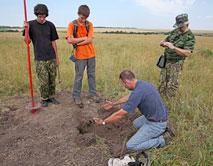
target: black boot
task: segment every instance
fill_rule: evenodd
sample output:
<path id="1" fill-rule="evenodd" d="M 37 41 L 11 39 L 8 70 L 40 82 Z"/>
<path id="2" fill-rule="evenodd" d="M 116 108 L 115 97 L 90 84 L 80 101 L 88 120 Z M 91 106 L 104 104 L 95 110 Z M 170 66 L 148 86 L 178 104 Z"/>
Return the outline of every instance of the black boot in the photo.
<path id="1" fill-rule="evenodd" d="M 41 103 L 42 107 L 47 107 L 48 105 L 48 104 L 47 100 L 42 100 Z"/>
<path id="2" fill-rule="evenodd" d="M 52 103 L 57 105 L 60 104 L 55 98 L 51 98 L 50 97 L 49 102 L 53 102 Z"/>

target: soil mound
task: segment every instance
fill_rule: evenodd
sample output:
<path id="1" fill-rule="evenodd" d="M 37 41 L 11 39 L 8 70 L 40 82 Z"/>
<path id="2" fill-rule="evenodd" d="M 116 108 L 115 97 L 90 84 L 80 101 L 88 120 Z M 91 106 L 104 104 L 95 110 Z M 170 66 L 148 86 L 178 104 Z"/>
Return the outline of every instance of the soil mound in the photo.
<path id="1" fill-rule="evenodd" d="M 0 165 L 11 165 L 9 166 L 18 165 L 24 166 L 27 165 L 60 165 L 85 166 L 89 165 L 98 166 L 106 166 L 109 158 L 112 157 L 119 156 L 123 150 L 128 139 L 135 131 L 132 125 L 132 121 L 136 118 L 137 115 L 129 115 L 115 123 L 102 126 L 96 126 L 93 121 L 93 117 L 105 118 L 117 110 L 115 109 L 107 111 L 102 108 L 106 100 L 102 98 L 101 103 L 95 103 L 89 100 L 85 92 L 82 93 L 82 98 L 85 105 L 83 109 L 78 108 L 73 102 L 71 92 L 69 91 L 59 91 L 56 98 L 60 101 L 60 105 L 54 105 L 50 103 L 47 108 L 41 108 L 36 114 L 32 114 L 30 111 L 25 109 L 25 106 L 32 102 L 29 97 L 19 96 L 1 101 L 0 108 Z M 39 98 L 37 95 L 35 99 Z"/>

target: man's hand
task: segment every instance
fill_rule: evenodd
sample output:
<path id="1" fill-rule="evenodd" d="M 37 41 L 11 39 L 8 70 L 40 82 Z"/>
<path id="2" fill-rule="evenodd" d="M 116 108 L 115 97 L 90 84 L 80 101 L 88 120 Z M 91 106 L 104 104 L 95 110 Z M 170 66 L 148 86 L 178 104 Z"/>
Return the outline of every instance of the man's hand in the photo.
<path id="1" fill-rule="evenodd" d="M 71 44 L 72 40 L 73 37 L 68 37 L 67 40 L 68 43 Z"/>
<path id="2" fill-rule="evenodd" d="M 24 28 L 27 27 L 29 28 L 29 23 L 25 21 L 24 22 L 23 26 Z"/>
<path id="3" fill-rule="evenodd" d="M 175 48 L 173 44 L 169 42 L 164 42 L 164 44 L 162 44 L 170 49 L 174 49 Z"/>
<path id="4" fill-rule="evenodd" d="M 104 109 L 107 110 L 111 109 L 114 105 L 113 102 L 109 101 L 106 101 L 108 102 L 104 105 Z"/>
<path id="5" fill-rule="evenodd" d="M 60 62 L 58 56 L 56 58 L 57 68 L 59 66 Z"/>
<path id="6" fill-rule="evenodd" d="M 97 125 L 102 126 L 103 124 L 103 120 L 99 118 L 93 118 L 93 119 Z"/>
<path id="7" fill-rule="evenodd" d="M 28 42 L 30 45 L 31 41 L 31 40 L 29 36 L 29 23 L 25 21 L 24 22 L 23 27 L 28 29 Z M 24 40 L 27 45 L 26 33 L 25 31 L 25 35 Z"/>
<path id="8" fill-rule="evenodd" d="M 164 40 L 160 42 L 160 46 L 165 47 L 164 42 L 165 44 L 165 40 Z"/>

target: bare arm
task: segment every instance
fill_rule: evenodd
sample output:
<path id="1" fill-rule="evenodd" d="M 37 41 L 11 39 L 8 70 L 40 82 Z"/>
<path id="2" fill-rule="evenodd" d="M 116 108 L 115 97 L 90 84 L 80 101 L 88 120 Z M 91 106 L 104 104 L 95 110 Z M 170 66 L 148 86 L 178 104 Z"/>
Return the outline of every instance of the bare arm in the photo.
<path id="1" fill-rule="evenodd" d="M 56 60 L 58 67 L 60 63 L 58 56 L 57 49 L 56 41 L 52 41 L 52 45 L 54 49 L 56 56 Z"/>
<path id="2" fill-rule="evenodd" d="M 189 50 L 179 48 L 174 46 L 172 43 L 168 42 L 165 42 L 162 44 L 170 49 L 173 49 L 176 53 L 182 56 L 189 57 L 191 53 L 191 51 Z"/>
<path id="3" fill-rule="evenodd" d="M 31 42 L 31 40 L 28 34 L 28 39 L 29 45 Z M 24 40 L 27 45 L 27 40 L 25 35 Z"/>
<path id="4" fill-rule="evenodd" d="M 108 102 L 104 105 L 104 109 L 106 110 L 109 110 L 110 109 L 116 105 L 122 104 L 128 101 L 130 95 L 126 95 L 128 96 L 125 96 L 115 102 L 107 101 Z"/>
<path id="5" fill-rule="evenodd" d="M 93 118 L 96 124 L 99 125 L 103 125 L 103 120 L 106 124 L 115 122 L 119 120 L 124 116 L 127 114 L 128 114 L 128 112 L 122 109 L 120 109 L 120 110 L 114 113 L 110 116 L 104 120 L 97 118 Z"/>
<path id="6" fill-rule="evenodd" d="M 86 40 L 88 37 L 76 38 L 75 39 L 73 35 L 71 35 L 71 36 L 67 38 L 67 42 L 70 44 L 77 44 L 82 42 Z"/>
<path id="7" fill-rule="evenodd" d="M 25 28 L 25 35 L 24 40 L 27 45 L 26 32 L 26 26 L 28 29 L 28 41 L 30 45 L 31 40 L 29 36 L 29 23 L 24 21 L 23 27 Z"/>
<path id="8" fill-rule="evenodd" d="M 93 39 L 91 38 L 87 38 L 87 39 L 77 44 L 77 46 L 84 45 L 88 44 L 93 42 Z"/>
<path id="9" fill-rule="evenodd" d="M 175 52 L 182 56 L 189 57 L 191 53 L 191 51 L 189 50 L 187 50 L 176 47 L 175 50 Z"/>
<path id="10" fill-rule="evenodd" d="M 115 105 L 123 104 L 124 103 L 128 101 L 126 100 L 128 100 L 130 95 L 126 95 L 128 96 L 125 96 L 113 103 Z"/>

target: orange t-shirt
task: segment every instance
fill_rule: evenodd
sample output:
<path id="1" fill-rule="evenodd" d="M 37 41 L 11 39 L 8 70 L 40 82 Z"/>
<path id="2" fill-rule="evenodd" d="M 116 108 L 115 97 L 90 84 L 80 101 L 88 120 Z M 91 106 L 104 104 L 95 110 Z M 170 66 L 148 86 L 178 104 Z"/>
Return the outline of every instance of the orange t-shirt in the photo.
<path id="1" fill-rule="evenodd" d="M 95 56 L 96 56 L 95 50 L 93 44 L 94 43 L 90 43 L 88 44 L 77 46 L 77 51 L 75 51 L 75 58 L 78 59 L 89 59 Z M 86 37 L 87 33 L 86 26 L 84 22 L 83 25 L 80 25 L 77 19 L 78 27 L 77 34 L 77 38 Z M 74 26 L 73 22 L 70 22 L 68 26 L 67 35 L 66 33 L 66 38 L 71 37 L 69 36 L 73 35 L 74 31 Z M 88 38 L 93 38 L 93 25 L 90 21 L 89 23 L 89 29 Z"/>

